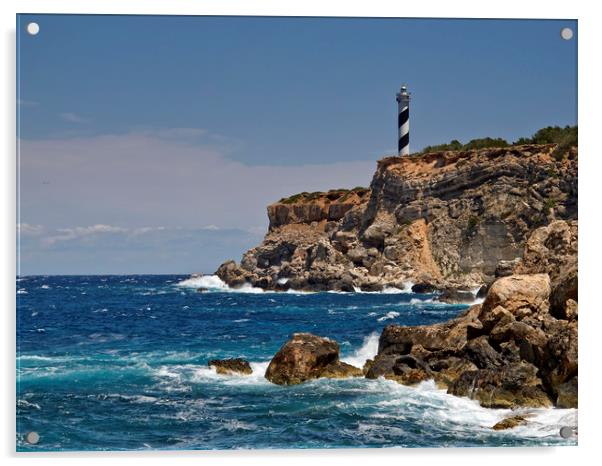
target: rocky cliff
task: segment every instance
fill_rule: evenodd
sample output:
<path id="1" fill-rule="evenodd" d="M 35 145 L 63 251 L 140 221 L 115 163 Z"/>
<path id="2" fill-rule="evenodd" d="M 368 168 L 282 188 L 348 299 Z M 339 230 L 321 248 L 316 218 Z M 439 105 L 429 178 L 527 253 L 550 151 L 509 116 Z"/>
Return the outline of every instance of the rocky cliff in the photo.
<path id="1" fill-rule="evenodd" d="M 561 407 L 578 407 L 578 337 L 577 270 L 577 222 L 554 221 L 550 225 L 537 229 L 530 237 L 523 256 L 514 269 L 515 274 L 497 279 L 491 286 L 482 305 L 473 306 L 456 318 L 439 324 L 413 327 L 390 325 L 385 328 L 380 337 L 378 355 L 364 367 L 367 378 L 384 377 L 405 384 L 412 384 L 429 379 L 434 379 L 451 394 L 470 397 L 479 401 L 482 406 L 503 408 L 556 406 Z"/>
<path id="2" fill-rule="evenodd" d="M 262 243 L 244 254 L 240 264 L 230 261 L 221 265 L 216 274 L 233 288 L 248 283 L 265 289 L 334 290 L 380 290 L 386 287 L 404 288 L 408 282 L 436 288 L 472 288 L 512 272 L 516 259 L 520 257 L 527 240 L 534 230 L 557 219 L 577 219 L 577 147 L 561 154 L 555 145 L 525 145 L 512 147 L 466 151 L 445 151 L 409 157 L 389 157 L 379 161 L 369 189 L 335 190 L 324 193 L 301 193 L 268 206 L 269 230 Z M 533 261 L 537 262 L 537 252 L 533 251 Z"/>

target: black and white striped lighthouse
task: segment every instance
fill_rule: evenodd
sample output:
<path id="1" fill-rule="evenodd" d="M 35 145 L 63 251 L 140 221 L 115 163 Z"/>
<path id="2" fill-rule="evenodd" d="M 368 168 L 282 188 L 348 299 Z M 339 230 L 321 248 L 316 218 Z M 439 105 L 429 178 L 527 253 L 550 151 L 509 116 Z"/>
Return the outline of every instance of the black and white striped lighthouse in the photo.
<path id="1" fill-rule="evenodd" d="M 410 155 L 409 136 L 409 110 L 410 94 L 407 90 L 407 86 L 402 85 L 399 93 L 396 94 L 396 99 L 398 103 L 398 152 L 399 156 Z"/>

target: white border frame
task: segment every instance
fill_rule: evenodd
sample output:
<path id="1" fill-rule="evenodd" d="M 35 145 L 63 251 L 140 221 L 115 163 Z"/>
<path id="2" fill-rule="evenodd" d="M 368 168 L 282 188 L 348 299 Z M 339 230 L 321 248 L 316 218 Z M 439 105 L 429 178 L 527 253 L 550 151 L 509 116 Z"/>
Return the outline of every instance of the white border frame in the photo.
<path id="1" fill-rule="evenodd" d="M 596 450 L 601 420 L 599 416 L 601 400 L 597 393 L 601 389 L 599 338 L 602 311 L 597 306 L 596 286 L 598 267 L 602 262 L 597 242 L 601 195 L 597 189 L 602 171 L 602 148 L 597 111 L 601 108 L 600 90 L 602 79 L 598 44 L 602 44 L 602 17 L 596 14 L 596 2 L 534 1 L 477 2 L 468 0 L 441 1 L 382 1 L 332 0 L 328 1 L 226 0 L 90 0 L 77 2 L 66 0 L 6 0 L 0 2 L 3 40 L 1 78 L 4 107 L 0 116 L 4 151 L 2 175 L 2 270 L 1 282 L 2 290 L 2 376 L 1 391 L 3 420 L 1 429 L 2 453 L 8 464 L 17 463 L 27 465 L 53 459 L 70 464 L 80 464 L 83 458 L 90 465 L 105 463 L 124 464 L 133 461 L 153 465 L 175 460 L 192 464 L 208 460 L 234 465 L 242 461 L 263 466 L 285 462 L 289 465 L 343 461 L 348 465 L 362 464 L 374 456 L 377 461 L 436 463 L 455 462 L 482 466 L 485 460 L 488 466 L 526 461 L 551 465 L 586 464 L 600 455 Z M 206 451 L 79 453 L 15 453 L 15 224 L 16 220 L 15 97 L 15 13 L 183 14 L 200 15 L 400 17 L 531 18 L 562 18 L 579 20 L 579 77 L 580 209 L 581 213 L 579 250 L 581 293 L 580 357 L 581 361 L 579 439 L 579 447 L 528 448 L 303 450 Z"/>

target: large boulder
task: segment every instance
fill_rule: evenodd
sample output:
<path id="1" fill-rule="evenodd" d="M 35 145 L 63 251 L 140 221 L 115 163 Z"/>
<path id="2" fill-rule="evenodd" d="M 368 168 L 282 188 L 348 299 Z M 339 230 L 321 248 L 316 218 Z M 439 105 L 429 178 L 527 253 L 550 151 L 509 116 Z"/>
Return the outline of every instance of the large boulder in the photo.
<path id="1" fill-rule="evenodd" d="M 520 309 L 527 309 L 534 313 L 547 311 L 549 304 L 548 300 L 551 292 L 550 283 L 550 277 L 546 274 L 534 274 L 532 275 L 514 275 L 500 278 L 492 284 L 484 301 L 479 319 L 483 320 L 489 311 L 500 305 L 509 312 L 515 315 Z"/>
<path id="2" fill-rule="evenodd" d="M 281 385 L 295 385 L 313 379 L 323 377 L 338 378 L 350 376 L 361 376 L 363 370 L 339 361 L 339 345 L 333 340 L 308 333 L 295 333 L 290 341 L 285 343 L 272 359 L 266 371 L 265 376 L 270 382 Z"/>
<path id="3" fill-rule="evenodd" d="M 545 273 L 549 274 L 551 281 L 550 312 L 558 318 L 567 318 L 564 313 L 567 300 L 571 299 L 577 302 L 578 280 L 577 270 L 578 266 L 578 224 L 577 220 L 571 221 L 558 220 L 551 223 L 534 231 L 526 243 L 522 259 L 515 268 L 515 273 Z"/>
<path id="4" fill-rule="evenodd" d="M 390 325 L 384 329 L 379 340 L 379 354 L 393 353 L 402 355 L 410 353 L 414 345 L 419 345 L 423 348 L 429 351 L 435 351 L 445 349 L 459 349 L 467 342 L 467 327 L 475 321 L 481 306 L 473 306 L 458 317 L 449 321 L 443 323 L 430 325 L 410 327 L 406 326 Z"/>
<path id="5" fill-rule="evenodd" d="M 234 288 L 240 287 L 246 283 L 248 274 L 245 270 L 234 261 L 232 260 L 228 260 L 221 265 L 216 272 L 216 275 L 223 281 L 230 286 Z"/>

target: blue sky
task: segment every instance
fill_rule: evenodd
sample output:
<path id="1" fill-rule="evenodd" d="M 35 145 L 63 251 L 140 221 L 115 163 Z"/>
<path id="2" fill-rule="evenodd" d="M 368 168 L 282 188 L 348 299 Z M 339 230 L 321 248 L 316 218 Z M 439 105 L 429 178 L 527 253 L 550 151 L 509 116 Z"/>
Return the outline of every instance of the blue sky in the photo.
<path id="1" fill-rule="evenodd" d="M 413 93 L 411 112 L 411 150 L 431 144 L 489 136 L 517 139 L 547 125 L 576 124 L 576 40 L 562 41 L 559 32 L 564 25 L 577 29 L 576 21 L 490 20 L 344 19 L 26 15 L 18 17 L 18 87 L 21 152 L 21 273 L 142 273 L 212 271 L 225 258 L 239 258 L 242 251 L 260 240 L 266 224 L 265 204 L 298 191 L 369 184 L 377 159 L 396 151 L 396 90 L 404 81 Z M 41 24 L 38 36 L 28 36 L 23 29 L 30 20 Z"/>

